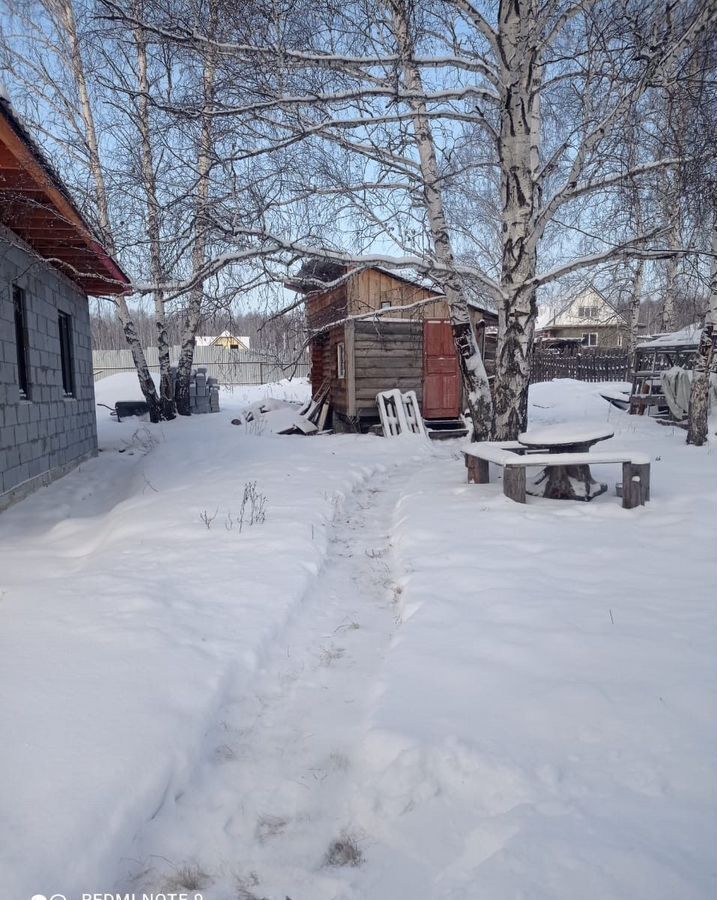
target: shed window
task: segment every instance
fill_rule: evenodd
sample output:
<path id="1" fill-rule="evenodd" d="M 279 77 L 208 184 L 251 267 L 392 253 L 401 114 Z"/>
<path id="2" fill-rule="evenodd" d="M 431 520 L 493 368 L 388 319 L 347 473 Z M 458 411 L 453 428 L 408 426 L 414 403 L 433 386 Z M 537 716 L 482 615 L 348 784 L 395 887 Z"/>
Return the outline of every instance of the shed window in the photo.
<path id="1" fill-rule="evenodd" d="M 382 310 L 387 309 L 391 309 L 392 305 L 391 301 L 387 301 L 385 300 L 381 302 L 381 308 Z"/>
<path id="2" fill-rule="evenodd" d="M 58 312 L 58 322 L 60 346 L 62 381 L 63 392 L 65 397 L 73 397 L 75 394 L 73 350 L 72 341 L 72 320 L 71 316 L 63 312 Z"/>
<path id="3" fill-rule="evenodd" d="M 28 346 L 26 322 L 26 306 L 25 291 L 17 285 L 12 285 L 12 291 L 16 348 L 16 355 L 19 391 L 21 398 L 26 399 L 29 395 L 28 362 Z"/>
<path id="4" fill-rule="evenodd" d="M 345 343 L 340 341 L 337 345 L 337 373 L 339 379 L 344 379 L 346 374 L 345 359 Z"/>
<path id="5" fill-rule="evenodd" d="M 583 333 L 582 338 L 582 344 L 585 346 L 598 346 L 598 334 L 593 332 L 591 333 Z"/>

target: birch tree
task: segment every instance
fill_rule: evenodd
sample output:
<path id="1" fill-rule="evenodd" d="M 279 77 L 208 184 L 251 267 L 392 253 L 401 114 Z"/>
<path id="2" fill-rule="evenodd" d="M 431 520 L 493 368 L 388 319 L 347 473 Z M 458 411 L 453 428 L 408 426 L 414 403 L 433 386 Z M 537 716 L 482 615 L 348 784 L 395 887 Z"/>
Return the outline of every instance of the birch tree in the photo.
<path id="1" fill-rule="evenodd" d="M 211 115 L 214 103 L 218 53 L 216 45 L 219 11 L 217 0 L 209 0 L 207 23 L 207 35 L 210 40 L 202 46 L 202 64 L 200 130 L 197 152 L 197 165 L 194 210 L 194 237 L 192 249 L 192 272 L 196 279 L 208 261 L 207 257 L 210 174 L 214 157 L 213 150 L 213 121 Z M 190 384 L 196 336 L 202 313 L 203 281 L 199 279 L 189 292 L 177 370 L 176 404 L 179 415 L 190 415 Z"/>
<path id="2" fill-rule="evenodd" d="M 105 244 L 133 277 L 134 294 L 152 297 L 155 325 L 152 343 L 158 346 L 161 391 L 156 391 L 126 297 L 108 298 L 114 303 L 133 357 L 152 421 L 174 418 L 175 407 L 166 324 L 167 316 L 180 307 L 184 310 L 182 373 L 178 380 L 184 413 L 189 413 L 188 400 L 193 344 L 201 313 L 202 280 L 191 290 L 168 295 L 161 287 L 174 273 L 202 269 L 207 242 L 206 208 L 210 167 L 215 158 L 211 144 L 211 122 L 207 119 L 196 143 L 182 139 L 187 125 L 163 111 L 179 83 L 184 94 L 197 93 L 192 81 L 196 69 L 176 59 L 173 42 L 159 41 L 141 22 L 155 7 L 150 3 L 134 3 L 131 28 L 95 19 L 84 35 L 78 26 L 78 0 L 42 0 L 38 16 L 30 3 L 22 16 L 13 8 L 19 32 L 4 43 L 4 57 L 22 90 L 30 112 L 35 106 L 35 125 L 53 148 L 60 148 L 64 179 L 70 183 L 88 218 L 96 222 Z M 200 78 L 200 90 L 210 91 L 213 78 L 211 63 Z M 104 147 L 97 130 L 98 109 L 103 112 Z M 80 7 L 81 16 L 88 18 L 87 8 Z M 92 74 L 88 76 L 88 59 L 92 59 Z M 210 2 L 216 22 L 216 3 Z M 204 214 L 204 225 L 194 225 Z M 47 117 L 47 108 L 58 114 Z M 209 48 L 209 60 L 217 55 Z"/>
<path id="3" fill-rule="evenodd" d="M 685 136 L 687 107 L 684 98 L 680 95 L 679 84 L 669 84 L 666 88 L 664 102 L 665 112 L 662 132 L 665 151 L 683 159 L 689 152 L 685 145 Z M 668 225 L 667 242 L 669 250 L 677 250 L 684 245 L 682 238 L 682 213 L 679 193 L 680 187 L 678 170 L 667 170 L 662 175 L 659 185 L 662 198 L 662 213 Z M 661 326 L 663 331 L 670 332 L 675 330 L 678 299 L 679 265 L 680 261 L 678 253 L 672 253 L 665 262 L 665 282 Z"/>
<path id="4" fill-rule="evenodd" d="M 450 230 L 444 208 L 440 174 L 421 73 L 416 61 L 412 16 L 413 10 L 410 0 L 392 0 L 389 5 L 405 83 L 413 119 L 413 131 L 419 159 L 421 183 L 433 254 L 440 267 L 436 279 L 444 293 L 449 312 L 453 336 L 473 425 L 473 440 L 490 438 L 493 415 L 491 391 L 485 367 L 470 320 L 459 274 L 456 269 Z"/>
<path id="5" fill-rule="evenodd" d="M 715 16 L 708 3 L 680 21 L 654 19 L 652 24 L 659 38 L 656 46 L 641 40 L 641 66 L 632 65 L 627 78 L 618 74 L 635 49 L 618 39 L 617 22 L 604 5 L 595 4 L 591 14 L 583 4 L 538 3 L 533 0 L 501 1 L 495 29 L 471 3 L 460 3 L 492 48 L 499 85 L 501 113 L 497 140 L 502 192 L 502 254 L 498 357 L 495 389 L 495 435 L 513 438 L 524 424 L 536 312 L 535 295 L 537 286 L 554 279 L 556 272 L 539 273 L 538 253 L 547 228 L 555 223 L 558 212 L 578 198 L 599 193 L 671 164 L 669 159 L 613 173 L 604 152 L 613 134 L 642 95 L 649 90 L 657 75 L 688 50 L 694 35 L 699 34 Z M 542 132 L 543 105 L 550 94 L 548 85 L 568 79 L 580 86 L 576 121 L 547 154 Z M 652 235 L 642 232 L 606 251 L 562 265 L 563 272 L 583 268 L 618 255 L 645 257 Z M 581 65 L 555 68 L 548 60 L 570 48 Z M 618 48 L 602 53 L 606 37 Z"/>
<path id="6" fill-rule="evenodd" d="M 171 372 L 170 353 L 165 322 L 165 309 L 163 293 L 159 286 L 164 281 L 162 244 L 160 218 L 161 212 L 157 183 L 150 101 L 150 85 L 147 40 L 144 30 L 140 24 L 134 26 L 133 33 L 137 72 L 137 88 L 135 100 L 137 107 L 137 127 L 139 132 L 142 182 L 146 200 L 146 225 L 151 279 L 154 284 L 153 299 L 155 314 L 156 338 L 160 371 L 160 411 L 162 420 L 172 420 L 175 415 L 174 389 Z M 136 2 L 134 10 L 137 20 L 141 20 L 141 9 Z"/>
<path id="7" fill-rule="evenodd" d="M 70 131 L 64 142 L 61 133 L 54 132 L 53 137 L 66 146 L 80 145 L 84 150 L 92 200 L 91 208 L 103 243 L 114 256 L 118 252 L 110 214 L 108 191 L 105 178 L 105 168 L 98 139 L 94 107 L 89 88 L 84 54 L 73 0 L 43 0 L 39 7 L 47 16 L 58 39 L 51 44 L 51 52 L 57 59 L 69 90 L 61 90 L 60 97 L 51 93 L 58 77 L 49 67 L 46 59 L 38 58 L 32 47 L 41 54 L 49 48 L 45 34 L 31 22 L 32 8 L 20 20 L 29 33 L 29 47 L 25 53 L 20 43 L 4 43 L 3 54 L 5 65 L 12 72 L 14 79 L 43 104 L 59 110 Z M 152 422 L 160 419 L 160 404 L 133 318 L 124 295 L 117 295 L 107 299 L 116 309 L 127 344 L 131 350 L 141 389 L 149 408 Z M 76 109 L 68 108 L 73 96 L 77 99 Z M 11 21 L 18 18 L 18 10 L 13 9 Z"/>
<path id="8" fill-rule="evenodd" d="M 689 401 L 687 443 L 702 446 L 708 438 L 710 378 L 715 376 L 717 356 L 717 160 L 713 149 L 717 146 L 717 91 L 715 79 L 717 72 L 717 54 L 713 40 L 708 37 L 699 45 L 699 54 L 703 64 L 697 72 L 692 71 L 684 100 L 687 109 L 686 124 L 694 154 L 682 169 L 682 183 L 687 204 L 691 214 L 698 222 L 709 223 L 708 233 L 711 256 L 709 271 L 709 295 L 706 313 L 693 366 L 691 392 Z"/>
<path id="9" fill-rule="evenodd" d="M 712 252 L 709 305 L 706 312 L 704 325 L 701 332 L 692 373 L 692 382 L 689 405 L 687 442 L 700 446 L 706 441 L 708 429 L 710 375 L 713 371 L 717 347 L 717 216 L 712 231 Z"/>

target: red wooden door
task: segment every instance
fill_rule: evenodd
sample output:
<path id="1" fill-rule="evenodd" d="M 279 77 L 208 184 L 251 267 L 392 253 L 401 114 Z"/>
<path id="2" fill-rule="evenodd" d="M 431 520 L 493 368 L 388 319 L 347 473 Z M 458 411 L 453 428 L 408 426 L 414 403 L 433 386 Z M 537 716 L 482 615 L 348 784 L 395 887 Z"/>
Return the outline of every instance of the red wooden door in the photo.
<path id="1" fill-rule="evenodd" d="M 460 415 L 461 387 L 460 371 L 453 340 L 450 322 L 441 320 L 426 320 L 424 324 L 424 375 L 423 398 L 423 415 L 425 419 L 454 418 Z"/>

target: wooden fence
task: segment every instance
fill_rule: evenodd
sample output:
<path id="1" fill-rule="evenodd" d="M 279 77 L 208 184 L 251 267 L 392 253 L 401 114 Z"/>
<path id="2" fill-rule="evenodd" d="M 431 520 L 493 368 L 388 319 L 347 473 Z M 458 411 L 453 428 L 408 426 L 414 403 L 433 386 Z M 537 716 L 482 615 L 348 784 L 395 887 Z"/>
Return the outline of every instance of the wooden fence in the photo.
<path id="1" fill-rule="evenodd" d="M 590 382 L 618 382 L 631 380 L 631 368 L 627 352 L 619 350 L 583 351 L 571 356 L 554 354 L 544 350 L 536 350 L 532 359 L 531 382 L 541 382 L 556 379 L 572 379 Z"/>
<path id="2" fill-rule="evenodd" d="M 212 347 L 196 347 L 194 355 L 194 366 L 206 368 L 208 376 L 216 377 L 221 384 L 241 385 L 264 384 L 290 377 L 307 377 L 309 372 L 308 358 L 303 357 L 297 362 L 291 360 L 281 361 L 272 356 L 254 351 L 243 351 Z M 93 350 L 93 375 L 95 382 L 118 372 L 135 372 L 131 350 Z M 159 372 L 158 352 L 156 347 L 148 347 L 144 351 L 151 371 Z M 177 365 L 180 347 L 175 346 L 170 349 L 171 365 Z"/>

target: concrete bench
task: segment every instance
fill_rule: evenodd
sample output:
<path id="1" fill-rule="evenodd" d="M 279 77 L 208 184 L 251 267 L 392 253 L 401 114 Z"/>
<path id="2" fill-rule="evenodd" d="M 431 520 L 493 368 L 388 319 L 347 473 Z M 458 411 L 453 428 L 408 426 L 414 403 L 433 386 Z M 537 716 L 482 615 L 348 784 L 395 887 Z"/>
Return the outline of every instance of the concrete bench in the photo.
<path id="1" fill-rule="evenodd" d="M 503 468 L 503 493 L 515 502 L 526 503 L 526 471 L 527 467 L 576 466 L 588 466 L 594 464 L 623 464 L 623 508 L 633 508 L 650 500 L 650 459 L 645 453 L 622 451 L 607 451 L 572 453 L 515 452 L 527 449 L 517 442 L 480 442 L 464 451 L 469 483 L 489 483 L 489 462 Z"/>

